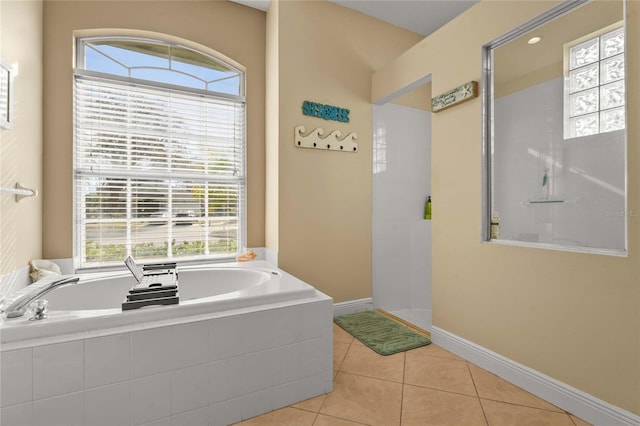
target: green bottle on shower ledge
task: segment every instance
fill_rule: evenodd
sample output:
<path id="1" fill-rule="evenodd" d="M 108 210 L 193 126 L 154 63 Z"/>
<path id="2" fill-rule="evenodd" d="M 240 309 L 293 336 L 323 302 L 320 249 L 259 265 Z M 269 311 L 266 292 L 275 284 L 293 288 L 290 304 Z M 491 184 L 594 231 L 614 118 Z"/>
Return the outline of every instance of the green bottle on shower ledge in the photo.
<path id="1" fill-rule="evenodd" d="M 431 220 L 432 215 L 431 208 L 432 207 L 431 196 L 428 196 L 428 197 L 425 204 L 424 213 L 424 219 L 427 220 Z"/>

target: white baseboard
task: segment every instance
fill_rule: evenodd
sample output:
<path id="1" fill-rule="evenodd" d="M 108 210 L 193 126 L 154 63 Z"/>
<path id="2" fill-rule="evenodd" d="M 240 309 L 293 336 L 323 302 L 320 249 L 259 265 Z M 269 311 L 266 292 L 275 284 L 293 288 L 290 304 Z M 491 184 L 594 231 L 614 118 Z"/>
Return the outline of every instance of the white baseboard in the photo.
<path id="1" fill-rule="evenodd" d="M 363 298 L 365 299 L 360 299 L 348 301 L 344 302 L 334 303 L 333 308 L 333 318 L 340 316 L 359 311 L 366 310 L 373 310 L 373 303 L 372 298 Z"/>
<path id="2" fill-rule="evenodd" d="M 597 426 L 635 426 L 640 425 L 640 416 L 606 402 L 537 371 L 516 362 L 465 339 L 434 326 L 431 330 L 431 340 L 437 345 L 491 372 L 541 398 Z"/>

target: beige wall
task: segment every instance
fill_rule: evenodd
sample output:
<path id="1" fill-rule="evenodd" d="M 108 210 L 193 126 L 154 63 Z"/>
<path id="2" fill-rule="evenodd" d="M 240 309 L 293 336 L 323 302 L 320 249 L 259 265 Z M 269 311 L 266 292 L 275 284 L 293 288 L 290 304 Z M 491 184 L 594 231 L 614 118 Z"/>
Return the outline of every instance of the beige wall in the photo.
<path id="1" fill-rule="evenodd" d="M 280 266 L 334 298 L 335 302 L 371 297 L 371 231 L 372 115 L 370 92 L 372 72 L 421 39 L 417 34 L 390 25 L 327 1 L 281 1 L 276 9 L 272 8 L 269 13 L 277 13 L 279 66 L 279 186 L 278 218 L 279 224 L 277 244 Z M 327 133 L 338 129 L 344 136 L 350 132 L 358 133 L 359 150 L 356 154 L 296 148 L 293 143 L 294 127 L 304 125 L 308 132 L 320 126 Z M 304 100 L 328 104 L 350 109 L 350 123 L 341 123 L 302 115 L 301 107 Z"/>
<path id="2" fill-rule="evenodd" d="M 481 176 L 482 112 L 480 98 L 432 115 L 432 192 L 438 203 L 434 204 L 433 235 L 433 325 L 469 340 L 633 413 L 640 414 L 640 227 L 638 214 L 628 217 L 629 256 L 625 258 L 505 246 L 481 243 Z M 481 79 L 481 45 L 553 6 L 551 2 L 504 2 L 482 1 L 378 71 L 373 78 L 373 100 L 382 98 L 428 74 L 432 74 L 433 94 L 437 95 L 468 81 Z M 627 5 L 627 69 L 628 117 L 638 117 L 640 113 L 640 1 L 629 1 Z M 640 121 L 631 118 L 628 122 L 628 207 L 631 212 L 640 212 Z"/>
<path id="3" fill-rule="evenodd" d="M 44 6 L 44 66 L 47 71 L 44 80 L 44 195 L 43 254 L 48 258 L 68 258 L 72 256 L 73 245 L 72 200 L 72 74 L 73 30 L 104 28 L 118 28 L 159 32 L 195 42 L 215 50 L 242 64 L 246 69 L 248 143 L 247 175 L 248 247 L 264 247 L 265 157 L 264 139 L 265 75 L 265 12 L 227 1 L 125 1 L 64 1 L 46 0 Z"/>
<path id="4" fill-rule="evenodd" d="M 429 82 L 418 87 L 402 95 L 398 96 L 390 101 L 391 103 L 395 104 L 428 111 L 431 111 L 431 83 Z"/>
<path id="5" fill-rule="evenodd" d="M 18 64 L 17 75 L 14 81 L 14 109 L 15 123 L 11 129 L 0 129 L 0 187 L 14 187 L 17 182 L 27 187 L 42 191 L 42 13 L 43 7 L 41 1 L 10 1 L 2 0 L 0 4 L 0 59 L 10 65 Z M 42 197 L 28 198 L 16 204 L 14 195 L 0 194 L 0 276 L 26 266 L 30 259 L 41 258 L 42 224 Z"/>

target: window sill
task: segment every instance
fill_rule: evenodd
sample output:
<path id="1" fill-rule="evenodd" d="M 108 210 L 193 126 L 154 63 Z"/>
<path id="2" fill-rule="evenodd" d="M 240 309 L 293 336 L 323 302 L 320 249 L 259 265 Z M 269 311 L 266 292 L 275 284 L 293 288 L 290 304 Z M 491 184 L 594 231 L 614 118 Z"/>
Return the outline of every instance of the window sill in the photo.
<path id="1" fill-rule="evenodd" d="M 608 256 L 628 258 L 628 250 L 620 250 L 584 247 L 572 246 L 556 244 L 529 242 L 525 241 L 509 240 L 492 239 L 483 241 L 482 244 L 529 248 L 540 249 L 587 254 L 604 255 Z"/>

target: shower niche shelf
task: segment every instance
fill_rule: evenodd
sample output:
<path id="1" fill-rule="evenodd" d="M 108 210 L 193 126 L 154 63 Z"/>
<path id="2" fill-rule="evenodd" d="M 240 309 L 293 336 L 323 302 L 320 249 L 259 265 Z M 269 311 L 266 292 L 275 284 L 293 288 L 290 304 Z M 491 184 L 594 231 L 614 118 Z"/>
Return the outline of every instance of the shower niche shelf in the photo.
<path id="1" fill-rule="evenodd" d="M 526 199 L 525 204 L 532 204 L 534 205 L 539 204 L 556 204 L 563 203 L 566 201 L 562 199 L 547 199 L 545 200 L 527 200 Z"/>

